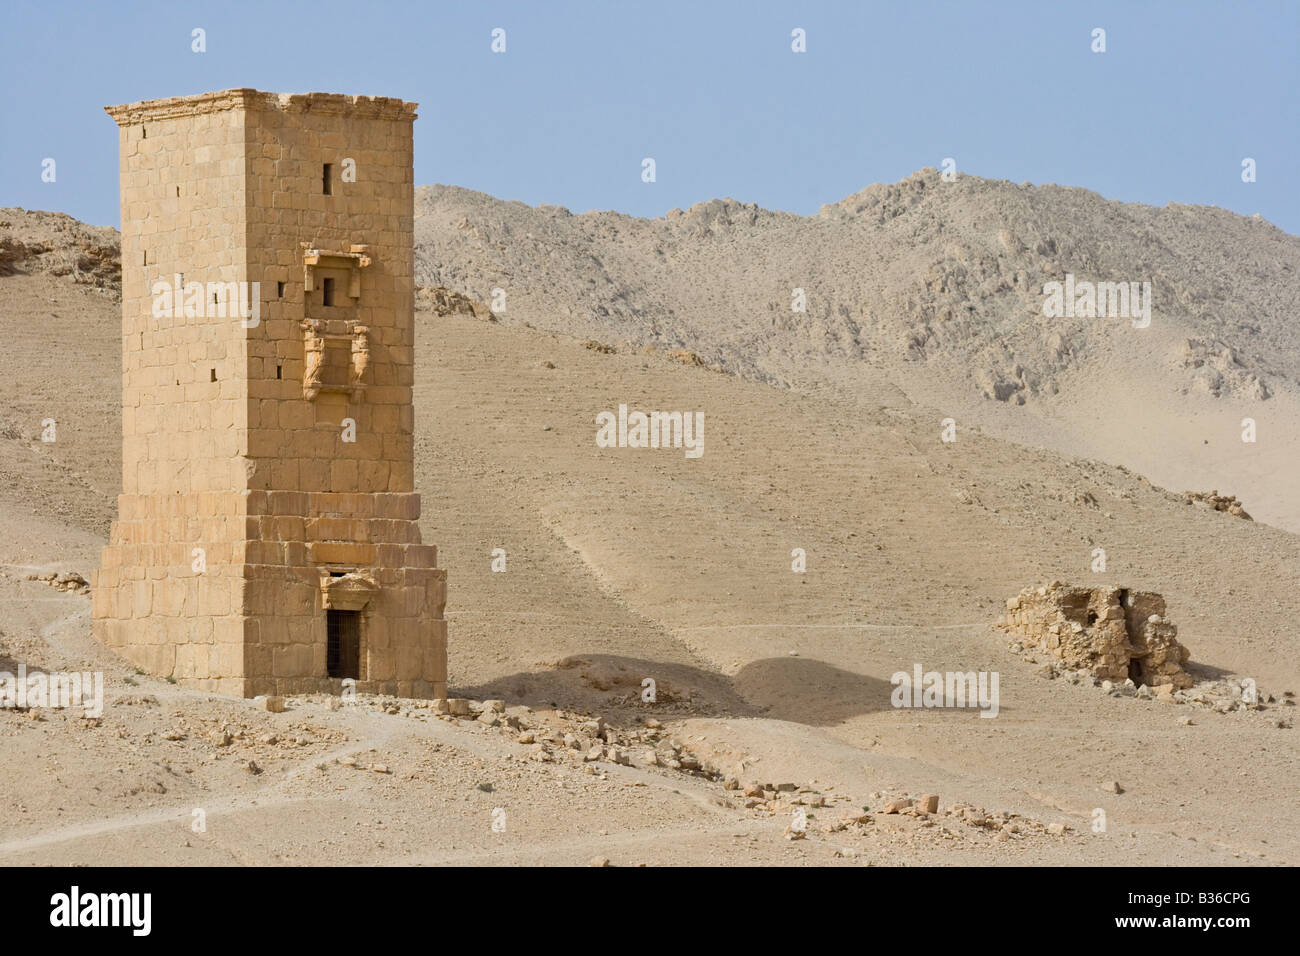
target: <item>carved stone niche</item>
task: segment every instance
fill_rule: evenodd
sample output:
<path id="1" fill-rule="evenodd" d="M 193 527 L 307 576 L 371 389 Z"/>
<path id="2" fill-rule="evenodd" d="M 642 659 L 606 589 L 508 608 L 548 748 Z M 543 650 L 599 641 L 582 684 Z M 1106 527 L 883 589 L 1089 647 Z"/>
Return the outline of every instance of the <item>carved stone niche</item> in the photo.
<path id="1" fill-rule="evenodd" d="M 323 572 L 320 577 L 323 608 L 352 611 L 359 611 L 364 609 L 379 590 L 379 586 L 373 577 L 367 572 L 351 572 L 336 576 Z"/>
<path id="2" fill-rule="evenodd" d="M 347 294 L 351 299 L 359 299 L 361 294 L 361 269 L 370 265 L 372 260 L 368 253 L 368 245 L 360 244 L 350 244 L 348 252 L 330 251 L 313 248 L 307 243 L 300 243 L 303 250 L 304 274 L 304 289 L 307 294 L 316 291 L 316 273 L 318 269 L 346 270 L 349 275 Z"/>
<path id="3" fill-rule="evenodd" d="M 364 377 L 369 361 L 369 328 L 353 320 L 309 319 L 299 324 L 304 333 L 304 396 L 311 401 L 323 392 L 341 393 L 358 399 L 365 388 Z"/>

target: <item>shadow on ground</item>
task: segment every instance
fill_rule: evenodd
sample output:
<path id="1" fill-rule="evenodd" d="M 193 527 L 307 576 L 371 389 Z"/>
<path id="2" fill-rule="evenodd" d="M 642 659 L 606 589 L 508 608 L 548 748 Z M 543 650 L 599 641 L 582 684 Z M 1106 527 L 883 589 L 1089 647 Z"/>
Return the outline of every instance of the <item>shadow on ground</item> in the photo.
<path id="1" fill-rule="evenodd" d="M 846 671 L 815 659 L 787 657 L 767 658 L 746 665 L 733 678 L 696 667 L 618 656 L 585 654 L 564 659 L 550 670 L 515 674 L 480 684 L 453 688 L 451 695 L 480 699 L 499 698 L 537 708 L 553 707 L 601 715 L 616 725 L 653 717 L 765 717 L 816 726 L 832 726 L 857 715 L 890 709 L 891 686 L 887 681 Z M 642 699 L 653 688 L 654 702 Z"/>

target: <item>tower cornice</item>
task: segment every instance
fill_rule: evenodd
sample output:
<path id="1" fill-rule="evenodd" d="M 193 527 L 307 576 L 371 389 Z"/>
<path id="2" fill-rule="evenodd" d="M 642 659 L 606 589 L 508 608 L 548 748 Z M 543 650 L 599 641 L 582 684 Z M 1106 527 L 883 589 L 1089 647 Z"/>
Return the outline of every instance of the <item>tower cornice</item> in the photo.
<path id="1" fill-rule="evenodd" d="M 149 100 L 103 107 L 121 128 L 148 121 L 229 111 L 279 110 L 283 112 L 337 114 L 368 118 L 384 118 L 413 121 L 417 116 L 418 104 L 395 98 L 313 92 L 300 94 L 284 94 L 265 92 L 247 88 L 237 88 L 188 96 Z"/>

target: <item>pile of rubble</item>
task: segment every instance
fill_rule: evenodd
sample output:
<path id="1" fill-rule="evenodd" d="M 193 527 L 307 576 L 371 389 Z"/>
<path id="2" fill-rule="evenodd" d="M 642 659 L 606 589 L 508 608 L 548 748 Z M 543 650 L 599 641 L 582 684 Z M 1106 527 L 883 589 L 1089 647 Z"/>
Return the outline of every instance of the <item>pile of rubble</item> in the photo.
<path id="1" fill-rule="evenodd" d="M 1035 833 L 1063 836 L 1071 828 L 1064 824 L 1044 824 L 1009 811 L 989 811 L 982 808 L 961 804 L 954 804 L 946 808 L 940 808 L 938 795 L 929 794 L 914 798 L 894 799 L 884 804 L 877 812 L 881 815 L 897 814 L 918 817 L 925 821 L 945 817 L 975 828 L 1012 835 Z"/>
<path id="2" fill-rule="evenodd" d="M 429 715 L 454 723 L 469 721 L 514 737 L 518 743 L 529 748 L 528 759 L 545 763 L 568 762 L 591 764 L 602 762 L 645 768 L 657 767 L 722 782 L 732 789 L 738 785 L 667 732 L 656 718 L 645 718 L 639 728 L 615 728 L 600 717 L 569 713 L 561 710 L 535 710 L 525 705 L 507 706 L 503 700 L 442 699 L 422 700 L 376 698 L 375 708 L 391 714 L 417 717 Z"/>
<path id="3" fill-rule="evenodd" d="M 871 801 L 880 804 L 875 810 L 865 807 L 843 807 L 835 819 L 820 824 L 819 829 L 826 834 L 844 833 L 862 835 L 880 827 L 886 817 L 914 818 L 921 829 L 936 828 L 935 836 L 958 837 L 961 826 L 994 836 L 999 841 L 1033 835 L 1063 836 L 1072 829 L 1063 823 L 1045 824 L 1008 811 L 991 811 L 960 803 L 941 808 L 938 795 L 926 794 L 915 797 L 892 798 L 885 792 L 871 793 Z M 792 796 L 766 793 L 764 802 L 746 801 L 745 807 L 775 815 L 791 813 L 793 808 L 803 806 L 819 808 L 831 806 L 830 797 L 800 787 Z M 808 829 L 792 824 L 785 829 L 786 839 L 804 839 Z"/>
<path id="4" fill-rule="evenodd" d="M 1004 811 L 990 811 L 960 803 L 941 808 L 938 795 L 900 796 L 883 791 L 870 794 L 867 806 L 831 785 L 813 786 L 789 782 L 743 781 L 720 770 L 674 736 L 656 718 L 644 717 L 636 728 L 615 728 L 601 717 L 556 710 L 538 710 L 497 699 L 477 700 L 462 698 L 423 700 L 360 694 L 354 702 L 385 714 L 419 720 L 437 719 L 483 732 L 499 733 L 528 748 L 527 759 L 546 764 L 568 764 L 604 778 L 603 763 L 689 774 L 721 785 L 720 805 L 743 808 L 752 816 L 788 819 L 783 835 L 789 840 L 804 840 L 812 833 L 864 836 L 879 831 L 883 818 L 914 821 L 890 838 L 929 835 L 935 840 L 960 840 L 972 830 L 1001 842 L 1025 836 L 1064 836 L 1071 828 L 1061 823 L 1047 824 Z M 350 756 L 337 759 L 339 764 L 386 773 L 386 765 L 366 766 Z M 835 856 L 856 856 L 856 849 L 836 848 Z M 331 707 L 348 706 L 329 697 Z"/>
<path id="5" fill-rule="evenodd" d="M 1215 510 L 1248 520 L 1253 521 L 1252 517 L 1245 511 L 1242 505 L 1235 496 L 1222 496 L 1215 490 L 1208 493 L 1185 491 L 1182 499 L 1188 504 L 1199 502 L 1207 504 Z"/>
<path id="6" fill-rule="evenodd" d="M 1112 697 L 1127 697 L 1195 707 L 1221 714 L 1237 713 L 1262 715 L 1276 728 L 1289 729 L 1293 728 L 1293 717 L 1273 711 L 1296 706 L 1295 692 L 1291 691 L 1276 694 L 1259 691 L 1249 679 L 1224 679 L 1200 682 L 1187 689 L 1173 689 L 1169 684 L 1156 687 L 1135 684 L 1130 678 L 1120 682 L 1098 679 L 1087 669 L 1072 670 L 1057 662 L 1040 667 L 1039 676 L 1050 679 L 1058 679 L 1070 684 L 1096 687 Z M 1013 652 L 1022 653 L 1024 649 L 1017 641 L 1009 645 Z M 1191 724 L 1190 718 L 1183 718 L 1181 722 Z"/>
<path id="7" fill-rule="evenodd" d="M 77 572 L 51 572 L 28 575 L 25 580 L 43 582 L 60 591 L 81 594 L 89 593 L 90 589 L 89 582 Z"/>
<path id="8" fill-rule="evenodd" d="M 1098 680 L 1121 682 L 1128 680 L 1162 694 L 1190 687 L 1194 679 L 1181 666 L 1190 658 L 1189 650 L 1177 641 L 1177 627 L 1165 619 L 1165 601 L 1159 594 L 1107 586 L 1091 588 L 1065 585 L 1057 580 L 1046 587 L 1028 588 L 1007 601 L 1007 614 L 996 623 L 1016 636 L 1018 643 L 1039 647 L 1050 653 L 1064 670 L 1082 670 Z"/>
<path id="9" fill-rule="evenodd" d="M 423 286 L 416 289 L 416 305 L 418 310 L 431 312 L 440 317 L 452 315 L 464 315 L 496 321 L 495 317 L 487 305 L 474 301 L 465 295 L 442 286 L 427 287 Z"/>

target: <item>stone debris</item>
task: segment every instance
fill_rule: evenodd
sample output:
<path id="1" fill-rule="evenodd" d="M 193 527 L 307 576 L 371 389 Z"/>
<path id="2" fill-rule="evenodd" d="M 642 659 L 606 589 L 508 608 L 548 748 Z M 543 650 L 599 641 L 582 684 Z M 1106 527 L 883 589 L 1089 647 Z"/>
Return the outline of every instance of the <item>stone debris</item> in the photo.
<path id="1" fill-rule="evenodd" d="M 282 713 L 285 709 L 285 702 L 283 697 L 275 696 L 266 696 L 263 701 L 263 705 L 266 711 L 273 713 Z"/>
<path id="2" fill-rule="evenodd" d="M 439 719 L 461 725 L 469 733 L 501 733 L 526 748 L 522 760 L 549 765 L 563 764 L 606 780 L 605 763 L 661 775 L 687 774 L 719 785 L 713 802 L 723 807 L 743 809 L 750 816 L 784 822 L 781 833 L 785 841 L 805 841 L 832 834 L 909 842 L 923 840 L 939 843 L 985 838 L 1009 845 L 1026 838 L 1066 836 L 1070 827 L 1060 824 L 1049 825 L 1010 813 L 957 804 L 944 809 L 937 794 L 872 793 L 869 799 L 874 811 L 831 785 L 750 779 L 723 772 L 693 751 L 660 720 L 647 720 L 625 728 L 613 726 L 600 716 L 506 704 L 504 700 L 436 699 L 406 699 L 360 694 L 348 704 L 404 719 Z M 318 741 L 302 732 L 305 725 L 291 724 L 276 734 L 230 724 L 213 733 L 224 733 L 236 750 L 257 741 L 260 745 L 303 746 Z M 337 766 L 392 775 L 389 765 L 345 756 L 334 759 Z M 497 786 L 481 777 L 466 784 L 484 793 L 495 793 Z M 796 808 L 804 808 L 804 824 L 795 829 L 791 815 Z M 447 712 L 453 709 L 478 718 L 466 724 Z M 486 713 L 500 720 L 495 725 L 481 722 Z M 414 779 L 410 771 L 398 774 L 398 780 Z M 628 786 L 645 786 L 644 780 L 628 780 Z"/>
<path id="3" fill-rule="evenodd" d="M 1125 789 L 1116 781 L 1107 781 L 1102 784 L 1101 789 L 1112 794 L 1121 794 L 1125 792 Z"/>
<path id="4" fill-rule="evenodd" d="M 1253 521 L 1252 517 L 1244 509 L 1242 505 L 1235 496 L 1222 496 L 1215 490 L 1208 493 L 1183 491 L 1183 499 L 1187 504 L 1200 503 L 1207 504 L 1215 510 L 1248 520 Z"/>
<path id="5" fill-rule="evenodd" d="M 415 289 L 416 305 L 419 310 L 430 312 L 439 317 L 454 315 L 464 315 L 495 321 L 495 317 L 487 305 L 472 299 L 462 293 L 451 290 L 443 286 L 430 287 L 422 286 Z"/>
<path id="6" fill-rule="evenodd" d="M 1038 675 L 1050 679 L 1059 679 L 1072 684 L 1096 687 L 1109 696 L 1199 708 L 1218 714 L 1263 715 L 1275 708 L 1296 706 L 1294 698 L 1288 693 L 1278 695 L 1251 689 L 1249 679 L 1227 678 L 1198 682 L 1187 688 L 1175 689 L 1173 682 L 1154 686 L 1136 685 L 1131 678 L 1119 683 L 1108 680 L 1099 680 L 1083 670 L 1086 677 L 1082 680 L 1077 672 L 1058 662 L 1035 669 Z M 1288 719 L 1269 716 L 1267 720 L 1275 726 L 1290 726 Z M 1179 724 L 1191 725 L 1191 718 L 1180 718 Z"/>
<path id="7" fill-rule="evenodd" d="M 81 594 L 90 593 L 90 583 L 78 573 L 69 571 L 63 572 L 51 572 L 28 575 L 25 580 L 43 582 L 60 591 Z"/>
<path id="8" fill-rule="evenodd" d="M 503 699 L 476 700 L 451 698 L 402 701 L 402 716 L 423 719 L 431 715 L 454 723 L 457 716 L 473 716 L 475 726 L 508 734 L 520 745 L 530 748 L 526 759 L 546 763 L 571 761 L 577 764 L 609 763 L 624 766 L 690 774 L 721 783 L 727 776 L 675 738 L 657 718 L 646 718 L 640 727 L 614 728 L 601 717 L 555 710 L 536 710 L 523 706 L 509 707 Z M 788 783 L 749 785 L 759 793 L 795 793 L 799 785 Z M 364 696 L 371 708 L 390 714 L 395 708 L 390 698 Z"/>

